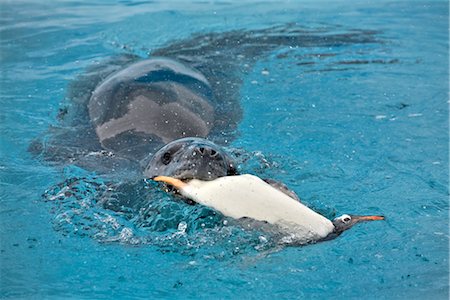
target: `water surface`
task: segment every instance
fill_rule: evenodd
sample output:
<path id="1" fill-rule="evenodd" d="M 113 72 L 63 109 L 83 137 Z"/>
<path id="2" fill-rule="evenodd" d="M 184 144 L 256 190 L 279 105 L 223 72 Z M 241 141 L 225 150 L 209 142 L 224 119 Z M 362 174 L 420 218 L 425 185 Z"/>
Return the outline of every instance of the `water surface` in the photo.
<path id="1" fill-rule="evenodd" d="M 405 298 L 448 299 L 448 234 L 448 3 L 441 1 L 338 3 L 321 1 L 299 3 L 225 2 L 176 2 L 118 1 L 114 3 L 63 1 L 44 3 L 37 1 L 6 1 L 1 4 L 1 83 L 0 242 L 0 298 L 168 298 L 172 299 L 201 298 L 318 298 Z M 337 34 L 363 31 L 375 39 L 368 43 L 317 43 L 302 47 L 279 46 L 260 58 L 250 67 L 241 66 L 239 95 L 243 116 L 230 146 L 250 157 L 241 169 L 283 181 L 299 194 L 303 201 L 329 217 L 342 213 L 385 214 L 387 221 L 357 226 L 335 240 L 302 247 L 273 248 L 256 234 L 232 226 L 183 232 L 183 226 L 157 232 L 143 222 L 127 218 L 95 205 L 98 194 L 107 180 L 70 164 L 62 168 L 36 159 L 27 151 L 31 141 L 57 123 L 58 110 L 66 105 L 70 84 L 89 66 L 99 60 L 123 53 L 130 53 L 144 57 L 179 40 L 188 41 L 195 35 L 256 31 L 290 23 L 310 31 Z M 72 181 L 85 193 L 79 197 L 53 197 Z M 190 212 L 182 203 L 172 202 L 182 218 Z M 174 200 L 164 195 L 159 199 L 165 206 Z"/>

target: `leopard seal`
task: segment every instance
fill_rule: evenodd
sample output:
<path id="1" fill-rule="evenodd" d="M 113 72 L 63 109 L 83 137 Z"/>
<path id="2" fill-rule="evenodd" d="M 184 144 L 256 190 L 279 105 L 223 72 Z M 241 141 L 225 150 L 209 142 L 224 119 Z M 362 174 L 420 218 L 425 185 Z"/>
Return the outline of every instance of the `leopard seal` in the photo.
<path id="1" fill-rule="evenodd" d="M 110 75 L 97 86 L 93 92 L 88 105 L 89 116 L 102 147 L 116 153 L 133 152 L 133 157 L 150 153 L 150 158 L 143 171 L 144 178 L 153 178 L 157 176 L 169 176 L 185 180 L 193 179 L 210 180 L 237 174 L 236 162 L 222 147 L 207 139 L 215 125 L 216 115 L 213 99 L 214 95 L 209 82 L 203 74 L 191 67 L 169 58 L 158 57 L 136 62 Z M 296 195 L 285 186 L 271 179 L 266 182 L 284 193 Z"/>

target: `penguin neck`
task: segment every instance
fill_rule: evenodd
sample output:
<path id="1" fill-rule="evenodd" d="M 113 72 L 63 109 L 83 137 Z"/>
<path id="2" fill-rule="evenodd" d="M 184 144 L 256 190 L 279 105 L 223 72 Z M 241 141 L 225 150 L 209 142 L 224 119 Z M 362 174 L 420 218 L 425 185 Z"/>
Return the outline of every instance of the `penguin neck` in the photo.
<path id="1" fill-rule="evenodd" d="M 330 232 L 327 236 L 320 240 L 321 241 L 326 241 L 334 239 L 341 235 L 343 232 L 343 230 L 338 230 L 336 226 L 335 227 L 333 223 L 334 228 L 333 231 Z"/>

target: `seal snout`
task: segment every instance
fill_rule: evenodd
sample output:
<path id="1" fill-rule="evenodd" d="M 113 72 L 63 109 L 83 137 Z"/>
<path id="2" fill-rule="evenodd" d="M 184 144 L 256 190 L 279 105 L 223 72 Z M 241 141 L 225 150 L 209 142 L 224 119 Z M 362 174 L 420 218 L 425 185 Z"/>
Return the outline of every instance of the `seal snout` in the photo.
<path id="1" fill-rule="evenodd" d="M 200 155 L 205 157 L 209 157 L 213 158 L 218 156 L 219 154 L 219 152 L 213 148 L 205 145 L 201 145 L 203 146 L 195 146 L 194 151 L 194 155 L 196 154 L 200 154 Z"/>
<path id="2" fill-rule="evenodd" d="M 217 151 L 211 147 L 205 146 L 199 146 L 194 149 L 195 152 L 193 153 L 197 153 L 203 156 L 208 156 L 213 158 L 219 155 L 218 151 Z"/>

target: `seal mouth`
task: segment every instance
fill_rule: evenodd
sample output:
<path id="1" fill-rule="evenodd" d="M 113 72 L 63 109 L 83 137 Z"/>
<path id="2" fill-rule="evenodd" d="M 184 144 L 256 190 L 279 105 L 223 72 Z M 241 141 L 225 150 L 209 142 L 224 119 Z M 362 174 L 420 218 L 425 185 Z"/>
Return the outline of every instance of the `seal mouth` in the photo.
<path id="1" fill-rule="evenodd" d="M 186 197 L 181 194 L 180 189 L 185 186 L 186 186 L 186 182 L 184 181 L 189 181 L 189 179 L 186 179 L 182 180 L 174 177 L 162 176 L 155 176 L 151 178 L 150 179 L 157 182 L 161 184 L 161 186 L 164 191 L 165 192 L 181 198 L 183 202 L 190 205 L 194 205 L 197 203 L 191 199 Z"/>

